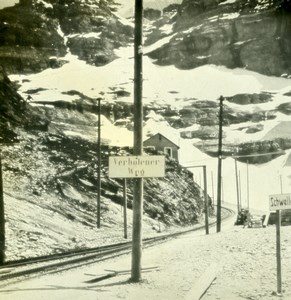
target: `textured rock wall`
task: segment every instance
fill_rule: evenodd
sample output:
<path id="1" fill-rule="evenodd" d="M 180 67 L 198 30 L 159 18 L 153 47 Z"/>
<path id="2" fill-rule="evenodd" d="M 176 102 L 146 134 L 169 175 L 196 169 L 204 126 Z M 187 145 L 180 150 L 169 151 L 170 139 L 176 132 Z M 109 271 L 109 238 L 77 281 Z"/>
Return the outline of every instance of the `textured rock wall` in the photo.
<path id="1" fill-rule="evenodd" d="M 58 67 L 65 63 L 64 57 L 69 50 L 81 59 L 92 65 L 103 65 L 115 59 L 114 49 L 127 44 L 132 38 L 133 32 L 133 28 L 124 24 L 113 14 L 114 10 L 113 2 L 110 0 L 97 2 L 89 0 L 85 1 L 77 0 L 73 1 L 65 0 L 51 0 L 43 1 L 30 0 L 22 1 L 17 5 L 0 10 L 0 63 L 6 70 L 9 74 L 14 73 L 31 73 L 38 72 L 51 67 Z M 54 61 L 52 66 L 52 57 Z"/>
<path id="2" fill-rule="evenodd" d="M 165 65 L 173 64 L 182 69 L 191 69 L 206 64 L 223 65 L 230 68 L 240 67 L 255 71 L 263 74 L 279 76 L 283 74 L 291 74 L 291 64 L 290 60 L 291 52 L 291 15 L 287 8 L 287 2 L 271 1 L 238 1 L 224 5 L 222 0 L 204 0 L 196 1 L 184 0 L 179 9 L 174 27 L 176 34 L 169 43 L 151 53 L 150 56 L 155 59 L 157 64 Z"/>

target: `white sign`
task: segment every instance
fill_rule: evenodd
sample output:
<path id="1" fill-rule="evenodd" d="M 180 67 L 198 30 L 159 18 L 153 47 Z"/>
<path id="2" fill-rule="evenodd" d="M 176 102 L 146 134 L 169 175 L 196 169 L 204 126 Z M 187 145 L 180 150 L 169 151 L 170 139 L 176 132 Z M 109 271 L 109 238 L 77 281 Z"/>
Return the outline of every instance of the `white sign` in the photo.
<path id="1" fill-rule="evenodd" d="M 114 178 L 134 178 L 155 177 L 165 177 L 165 156 L 110 156 L 109 159 L 109 177 Z"/>
<path id="2" fill-rule="evenodd" d="M 278 210 L 291 209 L 291 194 L 279 194 L 275 195 L 270 195 L 269 198 L 269 205 L 270 211 Z"/>

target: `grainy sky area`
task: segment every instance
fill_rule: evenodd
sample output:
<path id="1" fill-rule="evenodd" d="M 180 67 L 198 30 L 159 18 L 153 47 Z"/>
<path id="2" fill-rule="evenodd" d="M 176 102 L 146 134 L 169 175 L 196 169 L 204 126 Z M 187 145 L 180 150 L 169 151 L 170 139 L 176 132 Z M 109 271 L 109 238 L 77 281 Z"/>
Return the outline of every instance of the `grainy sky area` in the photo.
<path id="1" fill-rule="evenodd" d="M 19 0 L 0 0 L 0 9 L 1 9 L 7 6 L 13 6 L 14 4 L 19 2 Z"/>

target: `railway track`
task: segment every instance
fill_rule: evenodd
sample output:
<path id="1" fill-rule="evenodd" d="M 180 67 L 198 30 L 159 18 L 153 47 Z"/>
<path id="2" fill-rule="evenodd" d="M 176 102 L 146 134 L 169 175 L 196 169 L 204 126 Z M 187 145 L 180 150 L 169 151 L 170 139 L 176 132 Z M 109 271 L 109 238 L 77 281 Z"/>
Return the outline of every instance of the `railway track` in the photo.
<path id="1" fill-rule="evenodd" d="M 115 244 L 94 248 L 72 251 L 64 253 L 38 257 L 6 262 L 0 268 L 0 287 L 5 286 L 19 280 L 23 280 L 38 276 L 41 274 L 49 274 L 64 271 L 95 262 L 101 261 L 131 252 L 132 242 L 127 242 Z M 155 237 L 143 239 L 143 247 L 149 247 L 187 233 L 204 229 L 205 227 L 202 225 L 190 229 L 169 234 L 160 235 Z M 227 208 L 223 208 L 222 220 L 226 220 L 234 215 L 234 211 Z M 208 223 L 210 227 L 216 225 L 216 221 Z"/>

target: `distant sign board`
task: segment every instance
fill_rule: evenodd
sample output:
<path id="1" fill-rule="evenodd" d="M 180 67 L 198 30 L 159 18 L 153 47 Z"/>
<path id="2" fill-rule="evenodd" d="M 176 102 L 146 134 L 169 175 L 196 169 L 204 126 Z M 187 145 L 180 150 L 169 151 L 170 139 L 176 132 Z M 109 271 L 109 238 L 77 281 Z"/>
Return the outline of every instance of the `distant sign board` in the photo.
<path id="1" fill-rule="evenodd" d="M 165 177 L 165 156 L 110 156 L 109 159 L 109 177 L 114 178 L 135 178 L 156 177 Z"/>
<path id="2" fill-rule="evenodd" d="M 274 195 L 270 195 L 269 198 L 269 207 L 270 211 L 278 210 L 291 209 L 291 194 L 278 194 Z"/>

